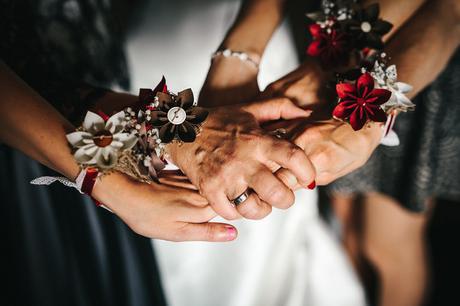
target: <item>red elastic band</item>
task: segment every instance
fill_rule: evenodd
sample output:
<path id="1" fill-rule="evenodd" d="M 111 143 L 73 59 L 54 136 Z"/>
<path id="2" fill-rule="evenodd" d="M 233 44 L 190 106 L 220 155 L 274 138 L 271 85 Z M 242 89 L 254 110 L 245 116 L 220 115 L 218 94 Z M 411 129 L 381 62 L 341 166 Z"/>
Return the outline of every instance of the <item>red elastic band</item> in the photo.
<path id="1" fill-rule="evenodd" d="M 98 201 L 92 197 L 92 193 L 95 183 L 96 183 L 96 179 L 98 175 L 98 170 L 95 168 L 87 168 L 86 171 L 85 177 L 84 177 L 81 189 L 82 192 L 90 196 L 96 206 L 100 206 L 103 204 Z"/>

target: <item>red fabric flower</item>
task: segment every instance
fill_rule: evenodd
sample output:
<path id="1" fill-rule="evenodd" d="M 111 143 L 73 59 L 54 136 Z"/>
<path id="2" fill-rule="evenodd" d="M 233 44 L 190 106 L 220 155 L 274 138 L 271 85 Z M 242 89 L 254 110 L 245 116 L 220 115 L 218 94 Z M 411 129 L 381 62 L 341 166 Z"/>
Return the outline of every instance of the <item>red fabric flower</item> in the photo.
<path id="1" fill-rule="evenodd" d="M 351 125 L 354 130 L 360 130 L 366 123 L 369 119 L 375 122 L 385 122 L 387 118 L 386 114 L 379 106 L 388 101 L 391 96 L 391 91 L 384 89 L 374 89 L 374 80 L 369 73 L 363 73 L 358 79 L 355 84 L 345 83 L 336 84 L 336 90 L 340 100 L 338 104 L 333 111 L 333 116 L 340 119 L 345 120 L 348 118 Z"/>
<path id="2" fill-rule="evenodd" d="M 317 24 L 313 24 L 308 28 L 313 38 L 313 40 L 307 49 L 307 54 L 314 57 L 319 57 L 322 63 L 327 66 L 331 66 L 339 64 L 345 64 L 348 62 L 349 54 L 349 47 L 347 35 L 334 29 L 330 29 L 330 33 L 323 29 Z"/>

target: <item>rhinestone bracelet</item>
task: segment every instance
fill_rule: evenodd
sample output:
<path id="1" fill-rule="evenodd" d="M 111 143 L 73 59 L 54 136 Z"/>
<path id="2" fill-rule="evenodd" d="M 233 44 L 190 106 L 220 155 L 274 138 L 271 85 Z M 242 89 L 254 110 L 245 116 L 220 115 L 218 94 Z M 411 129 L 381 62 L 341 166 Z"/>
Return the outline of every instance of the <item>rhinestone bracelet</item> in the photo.
<path id="1" fill-rule="evenodd" d="M 211 58 L 214 59 L 217 57 L 221 56 L 226 57 L 235 57 L 239 59 L 244 62 L 248 62 L 249 63 L 257 69 L 259 69 L 259 60 L 255 59 L 245 52 L 238 51 L 234 51 L 230 49 L 224 49 L 220 50 L 217 50 L 217 51 L 213 53 Z"/>

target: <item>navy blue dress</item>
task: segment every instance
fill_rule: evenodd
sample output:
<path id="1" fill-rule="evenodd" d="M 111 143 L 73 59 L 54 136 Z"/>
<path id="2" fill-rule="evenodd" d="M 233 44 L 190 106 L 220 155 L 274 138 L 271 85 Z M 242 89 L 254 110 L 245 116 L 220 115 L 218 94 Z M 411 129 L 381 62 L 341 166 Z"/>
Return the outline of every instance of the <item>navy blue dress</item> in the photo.
<path id="1" fill-rule="evenodd" d="M 75 191 L 62 186 L 40 187 L 30 185 L 28 181 L 51 171 L 18 152 L 0 143 L 0 190 L 2 225 L 6 238 L 3 247 L 2 269 L 6 286 L 2 286 L 1 305 L 137 305 L 164 305 L 165 301 L 150 239 L 137 235 L 115 216 L 103 209 L 97 209 L 88 198 Z M 24 80 L 73 122 L 79 122 L 91 102 L 87 95 L 99 87 L 128 89 L 129 82 L 123 48 L 123 40 L 112 13 L 112 3 L 108 0 L 0 0 L 0 58 Z"/>

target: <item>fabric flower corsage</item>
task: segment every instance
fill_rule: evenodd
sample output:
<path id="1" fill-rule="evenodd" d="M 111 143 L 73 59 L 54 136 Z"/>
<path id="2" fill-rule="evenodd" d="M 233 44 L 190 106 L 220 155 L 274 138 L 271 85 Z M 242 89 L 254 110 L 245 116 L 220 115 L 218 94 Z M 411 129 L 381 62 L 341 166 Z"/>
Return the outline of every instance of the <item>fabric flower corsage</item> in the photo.
<path id="1" fill-rule="evenodd" d="M 354 39 L 354 46 L 359 49 L 367 48 L 366 47 L 379 50 L 383 49 L 384 45 L 382 40 L 382 36 L 388 33 L 392 29 L 393 25 L 386 21 L 379 18 L 379 4 L 375 3 L 365 8 L 354 11 L 356 12 L 351 17 L 338 22 L 340 27 Z"/>
<path id="2" fill-rule="evenodd" d="M 163 143 L 168 143 L 174 140 L 177 140 L 185 142 L 192 142 L 194 141 L 199 130 L 200 125 L 204 122 L 207 117 L 208 113 L 205 109 L 197 107 L 194 104 L 193 92 L 189 89 L 188 89 L 180 92 L 176 95 L 169 93 L 165 93 L 161 92 L 157 94 L 158 100 L 158 107 L 149 123 L 153 126 L 159 128 L 159 137 Z"/>
<path id="3" fill-rule="evenodd" d="M 128 133 L 124 131 L 125 121 L 124 111 L 116 113 L 105 121 L 101 116 L 95 113 L 88 111 L 85 117 L 84 121 L 80 130 L 66 135 L 67 139 L 71 146 L 77 149 L 74 154 L 77 163 L 86 166 L 94 166 L 103 169 L 108 169 L 113 167 L 117 164 L 118 158 L 121 152 L 131 149 L 137 143 L 137 138 L 134 134 Z"/>
<path id="4" fill-rule="evenodd" d="M 138 103 L 110 117 L 104 114 L 99 115 L 92 112 L 88 112 L 82 125 L 78 130 L 67 135 L 67 139 L 74 150 L 74 156 L 76 160 L 83 168 L 90 167 L 95 168 L 102 173 L 110 171 L 120 171 L 140 181 L 146 182 L 157 181 L 158 174 L 165 166 L 164 146 L 172 141 L 181 142 L 193 142 L 200 131 L 201 125 L 205 120 L 208 114 L 207 110 L 197 107 L 194 102 L 192 90 L 188 89 L 176 94 L 168 91 L 164 77 L 161 82 L 153 89 L 140 89 Z"/>
<path id="5" fill-rule="evenodd" d="M 388 101 L 391 95 L 391 91 L 384 89 L 378 89 L 374 88 L 374 80 L 369 73 L 363 73 L 354 84 L 348 83 L 340 83 L 336 85 L 336 90 L 340 101 L 333 111 L 333 116 L 338 119 L 344 120 L 348 120 L 354 130 L 360 130 L 366 123 L 369 120 L 376 122 L 384 122 L 387 120 L 387 116 L 381 107 L 381 105 Z"/>
<path id="6" fill-rule="evenodd" d="M 416 107 L 405 94 L 413 88 L 408 84 L 397 80 L 397 70 L 395 65 L 388 65 L 389 59 L 385 53 L 380 51 L 384 48 L 382 37 L 392 29 L 392 24 L 379 18 L 380 9 L 378 3 L 363 8 L 354 0 L 322 0 L 322 11 L 306 15 L 314 22 L 308 27 L 313 38 L 307 49 L 307 55 L 318 57 L 322 65 L 337 68 L 336 90 L 339 102 L 334 107 L 332 114 L 334 118 L 348 122 L 354 130 L 361 130 L 368 121 L 384 122 L 382 143 L 389 145 L 396 145 L 400 143 L 396 134 L 392 129 L 398 112 L 412 110 Z M 359 64 L 346 71 L 341 71 L 340 66 L 349 63 L 350 58 Z"/>
<path id="7" fill-rule="evenodd" d="M 319 57 L 322 64 L 328 66 L 343 65 L 347 63 L 349 58 L 348 51 L 349 53 L 349 39 L 346 34 L 335 29 L 327 28 L 328 29 L 323 28 L 318 24 L 311 24 L 309 29 L 313 39 L 307 50 L 307 54 L 313 57 Z"/>

